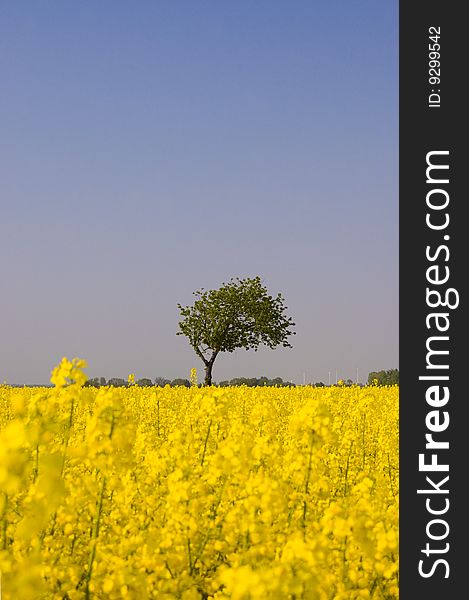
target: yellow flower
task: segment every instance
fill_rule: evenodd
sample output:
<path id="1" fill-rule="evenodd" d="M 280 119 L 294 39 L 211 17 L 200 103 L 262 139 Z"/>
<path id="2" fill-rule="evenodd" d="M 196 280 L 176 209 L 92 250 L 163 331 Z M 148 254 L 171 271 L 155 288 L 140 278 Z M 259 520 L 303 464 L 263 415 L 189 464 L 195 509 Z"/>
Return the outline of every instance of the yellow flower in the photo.
<path id="1" fill-rule="evenodd" d="M 50 380 L 56 387 L 60 388 L 69 385 L 74 384 L 81 386 L 86 382 L 87 378 L 86 374 L 82 370 L 88 366 L 84 359 L 75 358 L 70 362 L 67 357 L 63 357 L 59 365 L 56 366 L 52 371 Z"/>
<path id="2" fill-rule="evenodd" d="M 399 588 L 398 386 L 269 387 L 183 388 L 137 387 L 133 373 L 127 387 L 84 387 L 86 361 L 64 358 L 51 374 L 55 388 L 15 388 L 0 385 L 0 529 L 5 533 L 0 552 L 1 579 L 10 596 L 79 599 L 89 596 L 110 598 L 156 598 L 266 600 L 280 598 L 331 598 L 346 600 L 377 596 L 397 600 Z M 195 369 L 190 382 L 196 384 Z"/>

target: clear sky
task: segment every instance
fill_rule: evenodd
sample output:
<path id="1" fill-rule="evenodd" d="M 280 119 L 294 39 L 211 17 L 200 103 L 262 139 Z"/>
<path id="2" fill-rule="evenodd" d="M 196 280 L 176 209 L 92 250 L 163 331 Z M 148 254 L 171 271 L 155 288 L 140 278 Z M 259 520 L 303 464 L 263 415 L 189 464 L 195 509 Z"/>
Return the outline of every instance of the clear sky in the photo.
<path id="1" fill-rule="evenodd" d="M 233 276 L 261 276 L 272 293 L 282 292 L 296 325 L 295 348 L 219 355 L 213 369 L 214 381 L 242 376 L 279 376 L 297 383 L 342 378 L 365 381 L 369 371 L 398 368 L 398 0 L 268 1 L 54 1 L 42 2 L 6 0 L 0 4 L 0 379 L 12 383 L 47 383 L 51 369 L 63 356 L 87 358 L 89 376 L 188 378 L 191 367 L 203 368 L 184 337 L 177 335 L 178 303 L 189 304 L 195 289 L 216 287 Z"/>

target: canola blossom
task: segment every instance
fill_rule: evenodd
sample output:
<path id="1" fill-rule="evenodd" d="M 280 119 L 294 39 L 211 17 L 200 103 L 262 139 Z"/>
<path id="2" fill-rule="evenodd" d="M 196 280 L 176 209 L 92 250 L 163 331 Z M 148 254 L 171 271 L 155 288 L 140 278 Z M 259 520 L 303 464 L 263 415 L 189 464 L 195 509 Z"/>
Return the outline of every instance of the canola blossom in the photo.
<path id="1" fill-rule="evenodd" d="M 0 384 L 0 570 L 2 599 L 215 599 L 355 600 L 361 598 L 398 599 L 398 386 L 266 387 L 197 387 L 195 371 L 191 375 L 192 387 L 139 387 L 131 376 L 128 388 L 83 387 L 85 361 L 64 359 L 52 374 L 53 388 L 16 388 Z"/>

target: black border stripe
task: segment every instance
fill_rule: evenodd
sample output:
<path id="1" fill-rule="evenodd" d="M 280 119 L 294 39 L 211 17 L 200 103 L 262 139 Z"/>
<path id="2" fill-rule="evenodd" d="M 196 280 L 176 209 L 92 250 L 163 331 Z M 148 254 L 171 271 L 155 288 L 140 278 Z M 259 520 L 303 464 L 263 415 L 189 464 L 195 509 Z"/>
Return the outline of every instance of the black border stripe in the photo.
<path id="1" fill-rule="evenodd" d="M 469 37 L 462 13 L 463 3 L 428 1 L 422 2 L 400 2 L 399 81 L 399 99 L 400 291 L 400 599 L 449 599 L 466 597 L 467 530 L 465 481 L 469 470 L 464 466 L 469 455 L 465 442 L 469 437 L 465 415 L 469 395 L 465 376 L 469 369 L 469 355 L 467 351 L 465 313 L 468 250 L 465 243 L 467 235 L 464 215 L 469 199 L 463 184 L 465 173 L 467 119 L 463 107 L 463 90 L 468 70 L 464 60 Z M 426 416 L 433 408 L 426 401 L 426 391 L 430 385 L 448 385 L 450 396 L 447 406 L 438 408 L 441 419 L 445 410 L 450 418 L 449 428 L 435 435 L 433 439 L 449 441 L 449 449 L 437 451 L 438 461 L 449 465 L 449 473 L 419 471 L 418 454 L 425 453 L 427 464 L 434 450 L 425 450 L 427 427 Z M 436 335 L 434 321 L 432 327 L 427 327 L 426 318 L 430 312 L 448 312 L 450 324 L 448 332 L 439 334 L 449 336 L 448 342 L 440 341 L 440 348 L 449 350 L 449 355 L 439 355 L 439 363 L 448 365 L 448 370 L 428 369 L 426 344 L 430 335 Z M 439 185 L 426 182 L 426 153 L 436 150 L 448 150 L 448 158 L 439 158 L 449 165 L 449 183 Z M 429 83 L 429 29 L 440 26 L 440 83 Z M 450 287 L 458 291 L 460 303 L 456 309 L 430 308 L 426 300 L 426 287 L 440 290 L 442 294 Z M 450 201 L 447 209 L 437 212 L 427 208 L 426 196 L 431 188 L 447 190 Z M 441 274 L 448 265 L 450 274 L 447 284 L 430 285 L 427 278 L 427 268 L 436 264 Z M 431 488 L 425 478 L 429 475 L 436 484 L 447 475 L 448 494 L 418 494 L 416 490 Z M 444 230 L 431 230 L 426 224 L 427 212 L 434 212 L 432 218 L 441 217 L 447 212 L 451 222 Z M 439 245 L 446 245 L 450 253 L 449 260 L 445 262 L 446 251 L 441 250 L 438 259 L 429 262 L 425 254 L 427 245 L 433 257 Z M 434 536 L 443 535 L 446 526 L 431 521 L 438 518 L 446 520 L 450 531 L 445 539 L 435 541 L 428 538 L 427 527 Z M 431 515 L 426 508 L 427 497 L 434 510 L 446 506 L 445 497 L 449 499 L 449 510 L 443 515 Z M 449 375 L 449 382 L 419 380 L 419 375 Z M 441 96 L 440 107 L 430 107 L 428 99 L 433 88 Z M 449 547 L 448 552 L 424 554 L 427 542 L 432 550 Z M 419 573 L 419 560 L 424 560 L 422 570 L 433 575 L 424 579 Z M 437 559 L 447 560 L 449 577 L 444 563 L 434 564 Z"/>

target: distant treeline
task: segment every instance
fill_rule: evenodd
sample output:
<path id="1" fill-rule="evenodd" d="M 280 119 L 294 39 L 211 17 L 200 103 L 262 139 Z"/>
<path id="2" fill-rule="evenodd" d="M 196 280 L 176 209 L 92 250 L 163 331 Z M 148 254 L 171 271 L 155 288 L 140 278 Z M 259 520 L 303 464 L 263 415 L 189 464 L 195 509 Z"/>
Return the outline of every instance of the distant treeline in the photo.
<path id="1" fill-rule="evenodd" d="M 272 379 L 263 376 L 259 378 L 236 378 L 213 384 L 221 387 L 246 385 L 250 387 L 259 386 L 295 386 L 294 383 L 284 381 L 280 376 Z M 136 385 L 144 387 L 151 387 L 149 386 L 162 387 L 168 385 L 172 387 L 179 386 L 191 387 L 190 379 L 178 378 L 171 380 L 161 377 L 156 377 L 154 381 L 148 378 L 139 379 L 135 381 Z M 130 385 L 124 378 L 111 378 L 107 380 L 103 377 L 95 377 L 87 381 L 85 385 L 95 387 L 109 386 L 122 387 Z"/>
<path id="2" fill-rule="evenodd" d="M 267 377 L 263 376 L 258 378 L 248 378 L 242 377 L 229 380 L 224 380 L 213 384 L 220 387 L 245 385 L 249 387 L 264 386 L 294 386 L 298 385 L 288 381 L 284 381 L 281 377 L 270 379 Z M 371 385 L 392 385 L 399 384 L 399 369 L 391 369 L 369 373 L 367 383 Z M 179 386 L 191 387 L 190 380 L 185 378 L 177 378 L 172 380 L 161 377 L 157 377 L 153 380 L 146 378 L 142 378 L 135 381 L 135 384 L 142 387 L 151 387 L 149 386 L 162 387 L 168 385 L 172 387 Z M 95 377 L 87 381 L 85 385 L 95 387 L 109 386 L 124 387 L 129 385 L 125 379 L 121 378 L 111 378 L 107 380 L 103 377 Z M 345 380 L 340 380 L 340 385 L 349 386 L 356 384 L 350 379 Z M 307 385 L 313 385 L 317 387 L 326 387 L 326 384 L 321 381 L 314 384 L 310 383 Z"/>
<path id="3" fill-rule="evenodd" d="M 295 384 L 291 382 L 285 381 L 280 377 L 272 379 L 263 376 L 259 378 L 235 378 L 228 380 L 221 381 L 217 384 L 221 387 L 245 385 L 249 387 L 264 386 L 295 386 Z"/>

